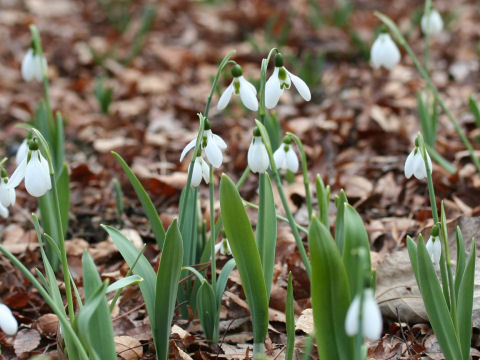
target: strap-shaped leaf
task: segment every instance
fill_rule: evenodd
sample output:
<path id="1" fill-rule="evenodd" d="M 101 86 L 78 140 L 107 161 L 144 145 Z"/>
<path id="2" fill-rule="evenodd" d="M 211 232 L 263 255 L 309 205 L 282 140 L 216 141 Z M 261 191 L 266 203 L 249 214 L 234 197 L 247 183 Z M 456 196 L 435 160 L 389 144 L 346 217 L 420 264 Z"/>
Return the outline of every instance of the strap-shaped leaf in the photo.
<path id="1" fill-rule="evenodd" d="M 229 241 L 236 264 L 239 271 L 246 298 L 249 305 L 252 317 L 254 341 L 255 344 L 263 344 L 266 338 L 268 327 L 268 301 L 267 294 L 260 257 L 254 237 L 253 231 L 241 198 L 235 185 L 228 176 L 224 174 L 221 179 L 220 186 L 220 197 L 221 213 L 227 238 Z"/>
<path id="2" fill-rule="evenodd" d="M 166 235 L 160 265 L 158 270 L 156 282 L 155 305 L 155 313 L 152 317 L 155 323 L 155 334 L 157 355 L 157 359 L 164 360 L 168 360 L 170 330 L 174 312 L 183 258 L 183 241 L 178 227 L 177 220 L 174 220 L 168 229 Z"/>
<path id="3" fill-rule="evenodd" d="M 286 310 L 286 324 L 287 340 L 285 358 L 287 360 L 291 360 L 293 359 L 295 340 L 294 302 L 293 291 L 292 278 L 292 274 L 290 271 L 289 273 L 287 289 Z"/>
<path id="4" fill-rule="evenodd" d="M 319 355 L 321 359 L 350 360 L 354 359 L 353 339 L 347 336 L 345 329 L 345 319 L 350 303 L 350 292 L 346 273 L 339 250 L 331 236 L 329 230 L 314 216 L 310 224 L 308 240 L 311 258 L 312 271 L 311 292 L 314 323 Z"/>
<path id="5" fill-rule="evenodd" d="M 462 277 L 463 277 L 466 265 L 466 257 L 465 246 L 462 234 L 460 229 L 457 225 L 456 232 L 457 256 L 457 260 L 455 276 L 455 293 L 457 297 L 456 301 L 458 301 L 459 288 L 462 281 Z"/>
<path id="6" fill-rule="evenodd" d="M 116 281 L 110 285 L 108 286 L 106 291 L 107 293 L 121 289 L 122 289 L 128 286 L 135 285 L 140 283 L 144 280 L 141 276 L 137 275 L 130 275 L 132 276 L 125 277 L 121 279 Z"/>
<path id="7" fill-rule="evenodd" d="M 162 249 L 165 236 L 165 231 L 161 222 L 159 216 L 151 199 L 145 190 L 141 183 L 125 161 L 118 153 L 112 152 L 113 155 L 117 160 L 122 167 L 136 193 L 138 198 L 141 203 L 146 215 L 148 218 L 152 228 L 157 243 L 160 249 Z"/>
<path id="8" fill-rule="evenodd" d="M 430 322 L 444 355 L 447 360 L 457 360 L 463 358 L 458 339 L 453 322 L 450 316 L 449 310 L 441 289 L 437 276 L 430 257 L 426 249 L 424 241 L 421 237 L 418 242 L 417 249 L 418 275 L 418 283 Z"/>
<path id="9" fill-rule="evenodd" d="M 221 305 L 221 300 L 230 274 L 235 267 L 236 266 L 235 259 L 234 260 L 233 258 L 228 261 L 224 265 L 220 274 L 217 280 L 216 287 L 216 302 L 219 309 Z"/>
<path id="10" fill-rule="evenodd" d="M 217 318 L 218 312 L 215 298 L 215 294 L 211 285 L 205 280 L 204 280 L 197 293 L 197 304 L 196 302 L 199 318 L 200 320 L 207 339 L 213 340 L 214 342 L 218 342 L 218 333 L 217 329 L 218 323 Z"/>
<path id="11" fill-rule="evenodd" d="M 335 230 L 335 240 L 341 254 L 343 254 L 344 238 L 345 238 L 344 227 L 344 211 L 345 207 L 344 204 L 349 202 L 343 190 L 341 190 L 339 194 L 335 198 L 335 203 L 337 211 Z"/>
<path id="12" fill-rule="evenodd" d="M 322 177 L 319 175 L 317 175 L 316 182 L 316 188 L 317 198 L 319 210 L 319 219 L 328 229 L 329 225 L 329 214 L 330 192 L 330 186 L 325 187 Z"/>

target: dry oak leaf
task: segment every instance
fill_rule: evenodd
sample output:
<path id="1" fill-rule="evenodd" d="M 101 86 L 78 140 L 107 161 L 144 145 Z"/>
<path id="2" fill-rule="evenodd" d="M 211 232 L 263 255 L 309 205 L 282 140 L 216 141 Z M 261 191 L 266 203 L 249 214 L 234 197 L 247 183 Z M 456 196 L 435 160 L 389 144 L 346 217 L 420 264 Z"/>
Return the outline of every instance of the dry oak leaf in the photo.
<path id="1" fill-rule="evenodd" d="M 128 336 L 115 336 L 114 339 L 116 351 L 119 357 L 125 360 L 137 360 L 143 356 L 143 348 L 140 342 L 136 339 L 132 337 Z"/>
<path id="2" fill-rule="evenodd" d="M 14 342 L 14 347 L 15 353 L 19 358 L 23 354 L 28 353 L 35 349 L 40 343 L 41 337 L 37 330 L 30 329 L 21 329 L 16 335 Z"/>

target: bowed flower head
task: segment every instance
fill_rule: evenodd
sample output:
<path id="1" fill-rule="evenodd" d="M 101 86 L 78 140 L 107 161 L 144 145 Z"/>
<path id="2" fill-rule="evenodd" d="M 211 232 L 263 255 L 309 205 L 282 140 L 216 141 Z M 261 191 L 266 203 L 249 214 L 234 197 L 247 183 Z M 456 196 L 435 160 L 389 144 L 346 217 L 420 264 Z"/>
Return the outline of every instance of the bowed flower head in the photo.
<path id="1" fill-rule="evenodd" d="M 22 62 L 21 69 L 22 76 L 25 81 L 30 82 L 31 80 L 35 80 L 41 82 L 43 79 L 43 72 L 42 65 L 47 70 L 47 63 L 45 57 L 40 57 L 40 55 L 36 54 L 35 50 L 32 46 L 27 52 Z"/>
<path id="2" fill-rule="evenodd" d="M 385 30 L 381 32 L 373 44 L 371 50 L 371 54 L 370 56 L 372 65 L 375 69 L 383 66 L 387 69 L 392 69 L 400 60 L 400 52 L 396 45 L 393 41 L 390 36 Z"/>
<path id="3" fill-rule="evenodd" d="M 19 185 L 22 180 L 25 179 L 25 187 L 28 193 L 33 196 L 38 197 L 42 196 L 51 189 L 51 183 L 49 166 L 48 161 L 44 158 L 39 149 L 36 139 L 33 139 L 28 143 L 29 149 L 28 155 L 23 159 L 14 172 L 10 180 L 10 185 L 14 188 Z"/>
<path id="4" fill-rule="evenodd" d="M 209 169 L 210 169 L 206 162 L 204 161 L 201 155 L 201 151 L 199 151 L 199 154 L 197 154 L 194 164 L 192 173 L 191 184 L 194 187 L 198 187 L 202 179 L 202 177 L 207 185 L 209 182 Z"/>
<path id="5" fill-rule="evenodd" d="M 436 9 L 432 7 L 430 10 L 423 14 L 421 21 L 421 27 L 424 34 L 432 35 L 436 35 L 440 33 L 443 29 L 443 22 L 441 16 Z"/>
<path id="6" fill-rule="evenodd" d="M 217 105 L 218 110 L 223 110 L 228 104 L 232 96 L 232 94 L 239 95 L 242 102 L 247 108 L 253 111 L 257 111 L 258 109 L 257 91 L 254 85 L 247 81 L 243 76 L 242 68 L 237 64 L 232 67 L 231 71 L 233 79 L 229 86 L 227 87 L 221 96 Z"/>
<path id="7" fill-rule="evenodd" d="M 264 144 L 258 128 L 255 128 L 253 133 L 254 135 L 252 142 L 248 150 L 248 165 L 253 173 L 265 173 L 270 165 L 269 156 L 266 148 Z"/>
<path id="8" fill-rule="evenodd" d="M 426 248 L 429 255 L 431 259 L 433 264 L 439 264 L 441 255 L 441 243 L 439 235 L 439 228 L 437 224 L 435 224 L 432 228 L 431 236 L 430 236 L 428 242 L 427 240 Z"/>
<path id="9" fill-rule="evenodd" d="M 265 106 L 269 109 L 274 108 L 278 102 L 285 89 L 290 89 L 292 82 L 299 93 L 305 101 L 311 101 L 311 94 L 309 89 L 305 82 L 299 77 L 289 72 L 283 65 L 283 57 L 279 52 L 275 56 L 275 68 L 273 73 L 265 84 Z"/>
<path id="10" fill-rule="evenodd" d="M 10 309 L 4 304 L 0 304 L 0 327 L 3 332 L 8 335 L 13 335 L 17 332 L 18 328 L 18 324 Z"/>
<path id="11" fill-rule="evenodd" d="M 292 141 L 290 136 L 286 136 L 282 144 L 274 153 L 274 159 L 276 167 L 280 170 L 285 170 L 283 171 L 289 170 L 294 173 L 298 172 L 299 163 L 298 159 L 292 147 Z"/>
<path id="12" fill-rule="evenodd" d="M 413 175 L 420 180 L 427 177 L 427 172 L 425 164 L 420 148 L 417 145 L 411 152 L 406 159 L 404 171 L 406 178 L 410 178 Z M 426 155 L 429 166 L 430 174 L 432 170 L 432 163 L 428 152 L 426 152 Z"/>
<path id="13" fill-rule="evenodd" d="M 6 170 L 3 168 L 1 168 L 0 173 L 0 216 L 7 218 L 9 214 L 8 207 L 15 204 L 16 199 L 16 195 L 14 187 L 12 187 L 9 181 Z"/>
<path id="14" fill-rule="evenodd" d="M 364 337 L 372 341 L 379 340 L 383 326 L 382 321 L 382 316 L 374 296 L 373 290 L 369 288 L 364 291 L 363 296 L 362 311 L 360 315 L 360 304 L 362 300 L 360 294 L 355 297 L 348 310 L 345 321 L 345 328 L 347 335 L 352 336 L 356 335 L 361 330 Z"/>
<path id="15" fill-rule="evenodd" d="M 222 151 L 226 149 L 227 145 L 223 139 L 219 136 L 213 133 L 210 128 L 210 122 L 206 118 L 202 141 L 201 148 L 205 151 L 207 159 L 214 168 L 219 168 L 223 161 L 223 156 Z M 190 142 L 186 145 L 182 152 L 180 157 L 180 161 L 182 161 L 188 152 L 195 147 L 196 143 L 196 138 Z"/>

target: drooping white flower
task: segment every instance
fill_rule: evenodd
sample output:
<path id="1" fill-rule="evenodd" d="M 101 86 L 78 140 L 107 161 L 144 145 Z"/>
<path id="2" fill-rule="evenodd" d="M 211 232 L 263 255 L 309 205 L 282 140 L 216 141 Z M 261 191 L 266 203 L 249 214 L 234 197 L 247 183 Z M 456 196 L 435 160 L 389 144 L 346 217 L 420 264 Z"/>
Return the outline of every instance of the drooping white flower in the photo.
<path id="1" fill-rule="evenodd" d="M 295 173 L 298 171 L 299 163 L 297 156 L 293 149 L 291 143 L 291 139 L 287 138 L 286 143 L 284 139 L 284 141 L 279 148 L 275 151 L 273 155 L 276 167 L 280 170 L 289 170 Z"/>
<path id="2" fill-rule="evenodd" d="M 398 48 L 388 33 L 382 31 L 379 35 L 375 41 L 372 46 L 370 56 L 372 65 L 375 69 L 383 66 L 388 69 L 392 69 L 400 60 L 400 52 Z"/>
<path id="3" fill-rule="evenodd" d="M 423 14 L 421 21 L 421 27 L 424 34 L 432 35 L 436 35 L 440 33 L 443 29 L 443 21 L 440 15 L 436 9 L 433 8 Z"/>
<path id="4" fill-rule="evenodd" d="M 47 63 L 45 57 L 41 57 L 37 54 L 35 54 L 33 49 L 30 48 L 23 59 L 21 67 L 21 71 L 23 79 L 28 82 L 34 80 L 41 82 L 43 79 L 43 75 L 42 66 L 47 67 Z"/>
<path id="5" fill-rule="evenodd" d="M 27 156 L 29 150 L 28 145 L 28 136 L 27 138 L 23 140 L 18 149 L 16 155 L 16 164 L 19 165 L 23 159 Z"/>
<path id="6" fill-rule="evenodd" d="M 279 52 L 275 56 L 275 67 L 274 71 L 266 83 L 265 88 L 265 106 L 269 109 L 274 108 L 278 102 L 285 89 L 290 89 L 292 82 L 299 93 L 305 101 L 311 101 L 311 93 L 306 83 L 299 77 L 288 71 L 283 65 L 283 57 Z"/>
<path id="7" fill-rule="evenodd" d="M 251 144 L 248 150 L 248 155 L 247 157 L 248 161 L 248 165 L 253 173 L 265 173 L 269 166 L 269 157 L 268 152 L 264 144 L 257 128 L 255 128 L 254 132 L 254 136 L 252 140 Z"/>
<path id="8" fill-rule="evenodd" d="M 254 85 L 253 85 L 244 78 L 242 74 L 242 69 L 237 63 L 231 70 L 233 76 L 233 80 L 220 97 L 217 107 L 219 110 L 223 110 L 228 104 L 233 94 L 235 95 L 239 95 L 243 104 L 249 109 L 253 111 L 257 111 L 258 109 L 257 91 Z"/>
<path id="9" fill-rule="evenodd" d="M 25 187 L 28 193 L 33 196 L 38 197 L 42 196 L 51 189 L 51 182 L 48 161 L 46 160 L 38 149 L 38 144 L 33 141 L 30 146 L 30 149 L 27 156 L 22 161 L 12 175 L 10 179 L 10 186 L 14 188 L 19 185 L 22 180 L 25 179 Z"/>
<path id="10" fill-rule="evenodd" d="M 430 236 L 428 242 L 427 240 L 426 249 L 431 259 L 433 264 L 439 264 L 441 255 L 441 242 L 439 236 Z"/>
<path id="11" fill-rule="evenodd" d="M 215 253 L 218 253 L 220 250 L 220 254 L 223 255 L 229 255 L 233 254 L 228 241 L 224 236 L 221 241 L 215 245 Z"/>
<path id="12" fill-rule="evenodd" d="M 381 313 L 377 303 L 372 289 L 368 288 L 363 292 L 363 301 L 362 312 L 360 315 L 360 305 L 361 299 L 360 295 L 357 295 L 352 302 L 347 312 L 345 323 L 345 328 L 347 335 L 352 336 L 356 335 L 361 330 L 364 337 L 372 341 L 378 340 L 380 337 L 383 325 Z"/>
<path id="13" fill-rule="evenodd" d="M 427 177 L 427 172 L 425 164 L 420 149 L 416 146 L 411 152 L 406 159 L 404 171 L 406 178 L 410 178 L 413 174 L 419 180 Z M 430 173 L 432 170 L 432 163 L 429 155 L 427 151 L 426 155 L 430 170 Z"/>
<path id="14" fill-rule="evenodd" d="M 215 134 L 211 131 L 209 122 L 206 119 L 205 124 L 205 129 L 203 134 L 203 138 L 202 142 L 201 147 L 205 152 L 207 159 L 214 168 L 219 168 L 223 161 L 223 156 L 222 151 L 226 149 L 227 145 L 223 139 L 219 136 Z M 184 157 L 189 151 L 195 147 L 196 141 L 196 137 L 186 145 L 182 152 L 180 157 L 180 161 L 183 161 Z"/>
<path id="15" fill-rule="evenodd" d="M 10 309 L 4 304 L 0 304 L 0 327 L 5 334 L 9 335 L 13 335 L 17 332 L 18 328 L 18 324 Z"/>
<path id="16" fill-rule="evenodd" d="M 209 182 L 209 167 L 207 164 L 200 155 L 195 158 L 193 169 L 191 181 L 191 185 L 195 187 L 199 186 L 200 183 L 202 179 L 202 177 L 207 185 Z"/>
<path id="17" fill-rule="evenodd" d="M 3 167 L 0 172 L 1 172 L 0 177 L 0 216 L 6 218 L 9 214 L 8 207 L 15 204 L 16 199 L 16 195 L 14 187 L 10 183 L 5 169 Z"/>

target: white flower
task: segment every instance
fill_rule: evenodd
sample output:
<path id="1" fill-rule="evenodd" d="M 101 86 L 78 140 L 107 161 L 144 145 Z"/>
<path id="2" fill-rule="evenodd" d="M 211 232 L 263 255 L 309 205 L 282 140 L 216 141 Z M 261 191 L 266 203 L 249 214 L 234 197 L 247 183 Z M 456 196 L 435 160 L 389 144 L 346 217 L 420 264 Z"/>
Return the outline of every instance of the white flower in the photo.
<path id="1" fill-rule="evenodd" d="M 210 129 L 208 124 L 208 129 L 204 130 L 203 136 L 202 147 L 206 154 L 207 159 L 214 168 L 219 168 L 223 161 L 223 157 L 222 150 L 226 150 L 227 145 L 223 139 L 219 135 L 214 134 Z M 195 147 L 196 142 L 196 138 L 190 142 L 186 145 L 182 152 L 180 158 L 182 162 L 185 156 L 189 151 Z"/>
<path id="2" fill-rule="evenodd" d="M 439 264 L 441 255 L 441 242 L 439 237 L 438 236 L 434 236 L 434 237 L 430 236 L 429 240 L 427 241 L 426 248 L 429 255 L 431 259 L 433 264 Z"/>
<path id="3" fill-rule="evenodd" d="M 19 147 L 16 154 L 16 163 L 18 166 L 27 155 L 29 150 L 28 145 L 28 136 L 27 138 L 23 140 L 23 141 Z"/>
<path id="4" fill-rule="evenodd" d="M 203 176 L 203 178 L 206 184 L 210 183 L 209 182 L 209 169 L 210 169 L 206 162 L 205 162 L 201 156 L 197 156 L 194 162 L 191 181 L 191 185 L 195 187 L 199 186 Z"/>
<path id="5" fill-rule="evenodd" d="M 419 148 L 415 147 L 406 159 L 404 171 L 406 177 L 409 178 L 413 175 L 419 180 L 427 177 L 427 173 L 425 163 L 422 156 Z M 432 171 L 432 163 L 427 151 L 426 155 L 428 163 L 429 164 L 430 172 Z"/>
<path id="6" fill-rule="evenodd" d="M 37 197 L 43 196 L 47 191 L 51 189 L 51 183 L 49 167 L 48 163 L 39 150 L 30 150 L 28 155 L 22 161 L 12 175 L 10 181 L 10 186 L 15 187 L 19 185 L 21 181 L 25 178 L 25 188 L 30 195 Z"/>
<path id="7" fill-rule="evenodd" d="M 262 140 L 261 136 L 254 136 L 251 144 L 248 151 L 248 165 L 253 173 L 265 173 L 269 166 L 269 156 L 266 148 Z"/>
<path id="8" fill-rule="evenodd" d="M 229 255 L 233 254 L 228 241 L 226 238 L 222 238 L 222 240 L 218 243 L 215 246 L 215 253 L 219 253 L 217 252 L 220 251 L 220 254 L 223 255 Z"/>
<path id="9" fill-rule="evenodd" d="M 220 97 L 217 107 L 220 110 L 224 109 L 228 104 L 232 96 L 232 94 L 239 95 L 243 104 L 249 109 L 253 111 L 257 111 L 258 109 L 257 91 L 254 85 L 247 81 L 243 76 L 241 67 L 237 63 L 232 69 L 233 80 Z"/>
<path id="10" fill-rule="evenodd" d="M 18 328 L 18 324 L 10 309 L 4 304 L 0 304 L 0 327 L 5 334 L 9 335 L 13 335 L 17 332 Z"/>
<path id="11" fill-rule="evenodd" d="M 443 29 L 443 22 L 441 17 L 437 10 L 432 8 L 427 14 L 423 14 L 421 21 L 421 27 L 424 34 L 432 35 L 436 35 L 440 33 Z"/>
<path id="12" fill-rule="evenodd" d="M 293 83 L 304 100 L 309 102 L 311 99 L 311 94 L 309 88 L 303 80 L 297 76 L 289 72 L 283 65 L 283 56 L 278 53 L 275 57 L 275 67 L 274 71 L 266 83 L 265 88 L 265 106 L 269 109 L 274 108 L 277 104 L 281 95 L 282 95 L 285 89 L 289 89 Z"/>
<path id="13" fill-rule="evenodd" d="M 388 69 L 392 69 L 400 60 L 400 52 L 396 45 L 393 41 L 388 33 L 381 33 L 377 38 L 373 44 L 371 50 L 371 62 L 373 67 L 376 68 L 383 66 Z"/>
<path id="14" fill-rule="evenodd" d="M 0 187 L 0 216 L 4 217 L 4 218 L 8 217 L 9 212 L 7 207 L 15 204 L 16 199 L 16 195 L 14 187 L 9 182 L 5 169 L 1 168 Z"/>
<path id="15" fill-rule="evenodd" d="M 282 143 L 282 145 L 275 151 L 273 155 L 276 167 L 280 170 L 289 170 L 295 173 L 298 171 L 299 163 L 298 159 L 291 145 L 292 144 Z"/>
<path id="16" fill-rule="evenodd" d="M 43 79 L 42 62 L 43 58 L 43 66 L 47 69 L 47 63 L 45 57 L 41 58 L 39 55 L 35 54 L 31 47 L 27 52 L 22 62 L 21 69 L 22 76 L 24 80 L 28 82 L 34 80 L 41 82 Z"/>
<path id="17" fill-rule="evenodd" d="M 372 289 L 365 289 L 363 297 L 363 306 L 361 315 L 360 313 L 360 304 L 361 300 L 360 295 L 357 295 L 352 302 L 347 312 L 345 323 L 345 328 L 347 335 L 352 336 L 357 334 L 361 330 L 364 337 L 372 341 L 379 340 L 383 326 L 382 321 L 382 317 Z"/>

